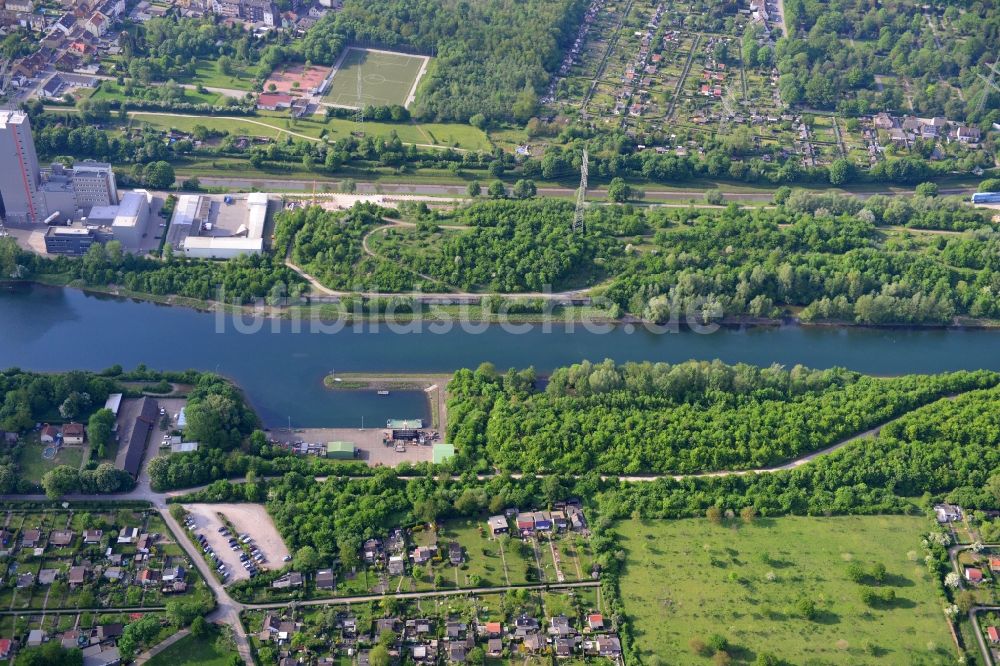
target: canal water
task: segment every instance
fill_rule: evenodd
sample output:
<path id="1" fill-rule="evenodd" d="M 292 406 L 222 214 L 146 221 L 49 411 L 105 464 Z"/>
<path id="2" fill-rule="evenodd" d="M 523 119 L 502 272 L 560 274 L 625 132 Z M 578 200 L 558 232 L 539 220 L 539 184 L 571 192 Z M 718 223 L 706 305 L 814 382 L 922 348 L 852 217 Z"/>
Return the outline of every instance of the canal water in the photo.
<path id="1" fill-rule="evenodd" d="M 36 286 L 0 293 L 0 366 L 45 371 L 80 369 L 99 370 L 118 363 L 130 369 L 142 362 L 151 368 L 177 370 L 192 368 L 220 372 L 239 383 L 267 425 L 346 427 L 377 425 L 391 417 L 428 417 L 428 408 L 421 392 L 396 392 L 380 397 L 373 391 L 327 391 L 321 383 L 328 372 L 447 372 L 489 361 L 499 368 L 534 366 L 540 372 L 585 359 L 644 360 L 676 362 L 694 358 L 767 365 L 775 362 L 789 366 L 799 363 L 818 368 L 840 366 L 875 374 L 925 373 L 956 369 L 1000 368 L 1000 332 L 976 330 L 965 331 L 795 327 L 739 329 L 726 328 L 707 335 L 692 332 L 654 333 L 643 328 L 617 327 L 604 333 L 554 326 L 549 332 L 538 326 L 517 334 L 493 325 L 470 331 L 456 325 L 448 332 L 433 332 L 427 323 L 414 332 L 394 332 L 384 325 L 322 333 L 304 321 L 297 332 L 292 321 L 268 320 L 257 326 L 238 326 L 227 316 L 89 294 L 74 290 Z"/>

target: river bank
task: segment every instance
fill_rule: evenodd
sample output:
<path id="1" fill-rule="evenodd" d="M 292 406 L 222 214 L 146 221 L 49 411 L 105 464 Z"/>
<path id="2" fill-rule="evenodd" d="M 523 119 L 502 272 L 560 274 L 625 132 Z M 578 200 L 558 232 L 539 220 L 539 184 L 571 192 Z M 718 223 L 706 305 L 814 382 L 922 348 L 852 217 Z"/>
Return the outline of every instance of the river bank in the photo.
<path id="1" fill-rule="evenodd" d="M 604 326 L 633 326 L 651 329 L 685 327 L 692 328 L 717 326 L 736 328 L 765 328 L 792 327 L 828 329 L 849 328 L 884 330 L 1000 330 L 1000 320 L 955 317 L 952 323 L 899 323 L 871 324 L 845 320 L 803 321 L 793 314 L 779 318 L 757 317 L 745 315 L 728 316 L 712 319 L 705 323 L 689 319 L 659 323 L 631 315 L 615 317 L 595 306 L 554 303 L 547 312 L 532 313 L 518 312 L 494 312 L 476 304 L 444 304 L 439 300 L 447 298 L 447 294 L 417 296 L 434 300 L 417 304 L 421 307 L 415 311 L 402 301 L 391 312 L 379 311 L 374 312 L 358 311 L 357 303 L 312 302 L 307 296 L 304 303 L 262 304 L 243 305 L 172 295 L 161 295 L 131 291 L 115 285 L 98 286 L 42 275 L 26 280 L 0 281 L 0 287 L 11 289 L 34 284 L 46 287 L 78 290 L 86 294 L 110 297 L 182 308 L 208 314 L 223 314 L 271 320 L 337 322 L 349 325 L 366 322 L 391 324 L 467 322 L 471 324 L 588 324 Z M 496 294 L 512 306 L 531 298 L 512 294 Z M 408 294 L 379 294 L 382 299 L 409 299 Z M 360 298 L 363 303 L 367 295 L 358 294 L 347 298 Z M 495 294 L 482 294 L 484 299 Z"/>

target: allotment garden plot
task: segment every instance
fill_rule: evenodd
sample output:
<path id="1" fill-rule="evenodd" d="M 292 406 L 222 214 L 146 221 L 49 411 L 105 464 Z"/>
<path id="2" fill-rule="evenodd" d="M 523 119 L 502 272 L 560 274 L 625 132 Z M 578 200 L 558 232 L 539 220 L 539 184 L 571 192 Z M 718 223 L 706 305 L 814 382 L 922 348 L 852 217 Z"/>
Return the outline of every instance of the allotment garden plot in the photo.
<path id="1" fill-rule="evenodd" d="M 324 102 L 341 107 L 407 105 L 411 95 L 429 60 L 427 57 L 369 49 L 349 48 L 335 66 L 336 70 L 328 92 L 324 98 Z M 359 77 L 361 93 L 358 97 Z"/>

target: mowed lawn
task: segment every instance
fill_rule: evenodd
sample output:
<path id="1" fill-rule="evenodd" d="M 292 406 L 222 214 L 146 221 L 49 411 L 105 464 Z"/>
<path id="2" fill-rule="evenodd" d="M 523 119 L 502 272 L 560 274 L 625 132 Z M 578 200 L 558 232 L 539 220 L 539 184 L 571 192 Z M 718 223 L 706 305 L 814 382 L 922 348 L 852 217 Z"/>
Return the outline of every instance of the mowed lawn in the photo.
<path id="1" fill-rule="evenodd" d="M 945 605 L 923 563 L 922 534 L 929 527 L 925 518 L 898 516 L 759 519 L 754 525 L 721 526 L 702 519 L 671 521 L 627 521 L 618 525 L 627 557 L 622 589 L 627 614 L 633 619 L 636 643 L 647 662 L 655 655 L 661 664 L 711 664 L 711 656 L 696 656 L 691 646 L 691 640 L 707 642 L 714 633 L 728 638 L 734 663 L 751 663 L 762 650 L 794 664 L 891 664 L 910 665 L 955 663 L 956 651 L 942 611 Z M 870 608 L 861 599 L 862 587 L 848 579 L 847 566 L 853 560 L 868 569 L 877 562 L 886 565 L 885 585 L 893 587 L 897 600 L 889 607 Z M 802 598 L 812 599 L 818 611 L 814 620 L 803 619 L 795 608 Z"/>
<path id="2" fill-rule="evenodd" d="M 171 115 L 155 112 L 129 111 L 131 121 L 156 129 L 190 132 L 198 125 L 230 134 L 283 138 L 289 134 L 294 138 L 308 137 L 318 140 L 323 132 L 329 141 L 349 137 L 358 128 L 353 121 L 335 118 L 328 120 L 317 116 L 299 119 L 264 113 L 249 118 L 182 115 Z M 387 123 L 365 122 L 364 126 L 366 135 L 378 137 L 389 137 L 394 131 L 403 143 L 455 147 L 468 150 L 488 150 L 491 146 L 489 139 L 483 131 L 467 124 L 413 123 Z"/>
<path id="3" fill-rule="evenodd" d="M 216 637 L 197 638 L 189 634 L 146 662 L 147 666 L 229 666 L 231 656 L 236 653 L 220 649 L 216 644 Z"/>
<path id="4" fill-rule="evenodd" d="M 370 106 L 405 105 L 409 94 L 420 74 L 425 57 L 356 48 L 351 47 L 344 55 L 334 76 L 324 100 L 334 105 L 351 107 Z M 359 78 L 361 92 L 358 96 Z"/>

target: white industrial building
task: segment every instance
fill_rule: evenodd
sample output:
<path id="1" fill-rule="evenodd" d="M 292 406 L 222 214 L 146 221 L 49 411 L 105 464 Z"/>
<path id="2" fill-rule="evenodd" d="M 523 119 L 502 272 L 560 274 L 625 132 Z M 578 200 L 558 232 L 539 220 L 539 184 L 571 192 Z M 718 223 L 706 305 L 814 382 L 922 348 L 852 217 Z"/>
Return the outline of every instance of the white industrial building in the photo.
<path id="1" fill-rule="evenodd" d="M 203 195 L 183 195 L 178 199 L 171 227 L 171 238 L 176 239 L 185 256 L 190 258 L 213 259 L 230 259 L 240 255 L 262 253 L 264 229 L 268 211 L 269 197 L 264 193 L 251 193 L 244 198 L 225 197 L 222 201 Z M 234 224 L 234 218 L 240 220 Z"/>
<path id="2" fill-rule="evenodd" d="M 142 190 L 128 192 L 123 196 L 111 225 L 113 236 L 125 246 L 131 248 L 139 246 L 145 234 L 151 211 L 152 196 L 148 191 Z"/>

